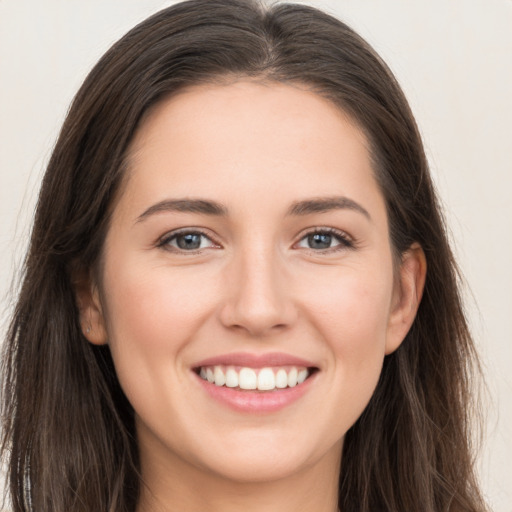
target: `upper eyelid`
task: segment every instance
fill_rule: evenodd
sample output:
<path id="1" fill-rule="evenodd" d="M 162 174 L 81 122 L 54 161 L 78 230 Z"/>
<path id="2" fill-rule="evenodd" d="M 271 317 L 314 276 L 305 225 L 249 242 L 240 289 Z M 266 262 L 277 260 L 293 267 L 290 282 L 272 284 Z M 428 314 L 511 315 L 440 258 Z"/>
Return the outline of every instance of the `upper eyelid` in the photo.
<path id="1" fill-rule="evenodd" d="M 209 230 L 207 230 L 204 228 L 195 227 L 191 227 L 177 228 L 178 229 L 170 230 L 158 238 L 162 239 L 167 238 L 172 238 L 173 236 L 177 236 L 181 234 L 200 234 L 205 236 L 209 238 L 213 237 Z"/>
<path id="2" fill-rule="evenodd" d="M 299 240 L 301 240 L 305 237 L 313 233 L 326 233 L 334 235 L 352 242 L 354 242 L 354 238 L 350 234 L 343 230 L 336 228 L 324 226 L 323 227 L 317 226 L 319 227 L 314 227 L 306 229 L 305 231 L 301 232 Z"/>

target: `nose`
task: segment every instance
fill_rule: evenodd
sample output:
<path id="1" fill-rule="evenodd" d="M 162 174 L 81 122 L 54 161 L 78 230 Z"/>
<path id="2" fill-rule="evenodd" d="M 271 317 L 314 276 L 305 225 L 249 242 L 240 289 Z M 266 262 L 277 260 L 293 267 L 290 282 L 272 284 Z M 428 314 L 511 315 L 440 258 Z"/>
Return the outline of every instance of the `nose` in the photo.
<path id="1" fill-rule="evenodd" d="M 297 317 L 297 313 L 294 303 L 284 262 L 270 249 L 262 249 L 244 252 L 237 256 L 226 271 L 225 279 L 226 293 L 220 312 L 220 319 L 224 326 L 232 330 L 242 331 L 253 337 L 263 337 L 280 330 L 285 330 L 293 324 Z"/>

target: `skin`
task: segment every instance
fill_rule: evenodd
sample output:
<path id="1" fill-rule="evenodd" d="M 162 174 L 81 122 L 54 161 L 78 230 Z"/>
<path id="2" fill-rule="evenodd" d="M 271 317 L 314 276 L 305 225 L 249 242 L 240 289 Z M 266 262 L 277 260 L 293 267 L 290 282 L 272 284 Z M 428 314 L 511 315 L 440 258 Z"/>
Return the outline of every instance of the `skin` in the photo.
<path id="1" fill-rule="evenodd" d="M 423 250 L 414 244 L 394 271 L 384 199 L 374 178 L 365 137 L 353 122 L 330 102 L 301 87 L 241 81 L 232 84 L 191 87 L 161 104 L 144 119 L 131 146 L 129 175 L 114 212 L 105 243 L 100 283 L 88 281 L 77 291 L 84 333 L 92 344 L 109 344 L 121 385 L 134 408 L 144 485 L 138 511 L 335 511 L 337 507 L 337 481 L 344 435 L 364 410 L 377 384 L 385 355 L 397 349 L 412 324 L 421 296 L 426 271 Z M 283 352 L 309 360 L 319 369 L 307 392 L 295 403 L 273 413 L 251 414 L 234 411 L 208 397 L 190 368 L 201 359 L 234 352 L 260 353 Z M 216 201 L 228 210 L 224 216 L 164 209 L 142 215 L 161 201 L 186 198 Z M 296 201 L 335 197 L 348 198 L 366 211 L 345 207 L 299 215 L 288 212 Z M 205 232 L 201 250 L 180 250 L 171 234 L 186 227 Z M 350 243 L 334 236 L 328 249 L 311 247 L 307 234 L 333 228 Z"/>

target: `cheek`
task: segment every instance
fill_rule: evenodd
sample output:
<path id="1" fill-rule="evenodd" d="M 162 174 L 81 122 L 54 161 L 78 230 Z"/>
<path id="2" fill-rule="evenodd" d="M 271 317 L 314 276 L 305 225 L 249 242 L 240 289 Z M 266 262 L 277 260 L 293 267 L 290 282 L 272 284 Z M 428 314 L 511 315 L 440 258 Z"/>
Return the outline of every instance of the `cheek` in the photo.
<path id="1" fill-rule="evenodd" d="M 171 392 L 178 386 L 185 391 L 188 384 L 181 371 L 183 351 L 211 313 L 217 290 L 201 273 L 184 268 L 177 270 L 164 265 L 150 267 L 137 259 L 138 258 L 110 258 L 109 264 L 104 270 L 103 288 L 104 288 L 109 345 L 121 386 L 135 410 L 143 416 L 151 417 L 151 411 L 161 409 L 162 400 L 176 406 L 177 396 Z M 166 421 L 171 424 L 171 417 Z"/>
<path id="2" fill-rule="evenodd" d="M 105 273 L 105 288 L 107 296 L 107 318 L 116 320 L 107 323 L 112 343 L 117 344 L 117 340 L 122 340 L 123 344 L 130 343 L 139 346 L 144 352 L 176 352 L 187 339 L 195 326 L 199 325 L 211 309 L 214 296 L 201 274 L 186 270 L 177 272 L 163 266 L 148 269 L 134 263 L 125 265 L 120 263 L 109 273 Z"/>
<path id="3" fill-rule="evenodd" d="M 393 285 L 391 271 L 384 271 L 387 267 L 378 263 L 373 266 L 365 266 L 365 270 L 346 267 L 321 277 L 317 274 L 314 287 L 310 286 L 303 294 L 304 300 L 303 310 L 309 314 L 309 319 L 329 346 L 336 363 L 343 366 L 343 371 L 351 374 L 380 372 L 384 353 Z"/>

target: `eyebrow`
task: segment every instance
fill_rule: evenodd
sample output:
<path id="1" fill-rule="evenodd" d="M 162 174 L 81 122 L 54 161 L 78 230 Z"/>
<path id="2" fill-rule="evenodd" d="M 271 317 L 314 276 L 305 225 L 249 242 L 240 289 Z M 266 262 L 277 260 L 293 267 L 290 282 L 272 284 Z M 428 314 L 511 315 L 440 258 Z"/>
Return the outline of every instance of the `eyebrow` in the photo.
<path id="1" fill-rule="evenodd" d="M 203 199 L 166 199 L 155 204 L 146 209 L 136 220 L 137 224 L 152 215 L 163 212 L 173 212 L 196 213 L 213 216 L 228 216 L 228 208 L 222 204 L 215 201 Z M 287 216 L 303 216 L 316 213 L 325 213 L 333 210 L 348 209 L 361 213 L 371 221 L 371 217 L 367 210 L 358 203 L 349 198 L 341 196 L 314 198 L 299 201 L 292 204 L 288 210 Z"/>
<path id="2" fill-rule="evenodd" d="M 152 215 L 162 212 L 175 212 L 196 213 L 215 216 L 227 216 L 227 208 L 220 203 L 214 201 L 201 199 L 168 199 L 159 202 L 151 206 L 147 209 L 138 217 L 136 222 L 140 222 Z"/>
<path id="3" fill-rule="evenodd" d="M 313 198 L 293 203 L 288 211 L 288 215 L 297 216 L 302 216 L 317 213 L 325 213 L 333 210 L 346 209 L 352 210 L 362 214 L 370 220 L 372 219 L 368 211 L 362 206 L 360 204 L 349 198 L 341 196 L 333 196 L 329 197 Z"/>

